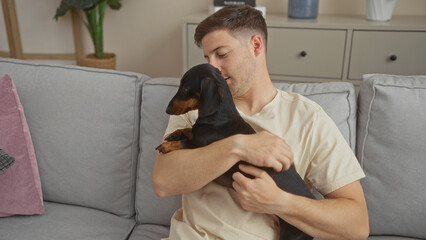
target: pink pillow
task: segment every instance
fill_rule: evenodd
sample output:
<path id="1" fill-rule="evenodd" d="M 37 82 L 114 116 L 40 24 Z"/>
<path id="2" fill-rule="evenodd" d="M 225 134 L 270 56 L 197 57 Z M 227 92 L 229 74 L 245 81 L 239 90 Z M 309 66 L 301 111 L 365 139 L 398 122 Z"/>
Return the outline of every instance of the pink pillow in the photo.
<path id="1" fill-rule="evenodd" d="M 20 100 L 15 87 L 9 75 L 6 75 L 0 79 L 0 148 L 16 159 L 15 164 L 0 176 L 0 217 L 15 215 L 25 215 L 40 214 L 44 213 L 44 209 L 40 179 L 34 149 L 29 130 Z"/>

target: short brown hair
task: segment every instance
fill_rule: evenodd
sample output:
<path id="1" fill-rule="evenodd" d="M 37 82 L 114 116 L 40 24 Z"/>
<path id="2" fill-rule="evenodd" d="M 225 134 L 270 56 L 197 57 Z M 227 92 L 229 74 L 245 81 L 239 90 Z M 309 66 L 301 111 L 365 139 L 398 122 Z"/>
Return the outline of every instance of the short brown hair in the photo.
<path id="1" fill-rule="evenodd" d="M 198 47 L 201 47 L 201 42 L 205 35 L 211 32 L 218 30 L 228 30 L 232 34 L 248 30 L 253 31 L 262 36 L 266 46 L 267 38 L 267 28 L 265 20 L 261 12 L 252 7 L 245 5 L 240 5 L 236 6 L 231 6 L 225 7 L 213 14 L 208 17 L 200 23 L 197 27 L 195 31 L 194 37 L 195 43 Z"/>

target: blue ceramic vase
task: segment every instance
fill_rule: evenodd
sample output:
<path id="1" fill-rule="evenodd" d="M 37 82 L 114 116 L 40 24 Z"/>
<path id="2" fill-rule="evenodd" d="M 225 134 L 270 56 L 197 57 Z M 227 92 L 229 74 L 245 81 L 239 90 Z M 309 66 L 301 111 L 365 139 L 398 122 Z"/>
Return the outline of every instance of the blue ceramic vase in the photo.
<path id="1" fill-rule="evenodd" d="M 288 16 L 291 18 L 317 18 L 318 14 L 318 10 L 319 0 L 289 0 L 288 3 Z"/>

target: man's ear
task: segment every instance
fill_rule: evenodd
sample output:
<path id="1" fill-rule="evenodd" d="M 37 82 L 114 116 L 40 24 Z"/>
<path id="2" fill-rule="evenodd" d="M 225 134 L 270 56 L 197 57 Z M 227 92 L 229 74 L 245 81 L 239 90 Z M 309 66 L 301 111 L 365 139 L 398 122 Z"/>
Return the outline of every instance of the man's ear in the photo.
<path id="1" fill-rule="evenodd" d="M 255 56 L 259 56 L 262 52 L 265 46 L 264 45 L 263 38 L 258 34 L 251 36 L 251 43 L 253 47 L 254 53 Z"/>
<path id="2" fill-rule="evenodd" d="M 219 109 L 221 102 L 222 97 L 222 93 L 219 84 L 216 79 L 215 79 L 211 77 L 205 77 L 201 79 L 200 101 L 198 110 L 199 112 L 199 117 L 208 116 L 214 114 Z"/>

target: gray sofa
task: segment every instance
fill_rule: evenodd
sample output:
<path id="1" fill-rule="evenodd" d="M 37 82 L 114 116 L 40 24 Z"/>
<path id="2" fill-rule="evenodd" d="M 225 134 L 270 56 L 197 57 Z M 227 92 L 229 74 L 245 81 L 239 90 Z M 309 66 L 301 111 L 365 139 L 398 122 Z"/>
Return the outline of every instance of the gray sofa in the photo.
<path id="1" fill-rule="evenodd" d="M 180 196 L 159 198 L 153 192 L 151 181 L 153 165 L 156 153 L 155 148 L 160 142 L 168 121 L 164 108 L 177 89 L 179 78 L 153 78 L 137 73 L 102 70 L 70 66 L 55 65 L 0 58 L 0 77 L 8 73 L 13 79 L 25 111 L 37 158 L 45 204 L 45 213 L 40 215 L 0 218 L 0 240 L 90 239 L 115 240 L 159 239 L 167 236 L 171 215 L 181 204 Z M 363 83 L 358 100 L 352 83 L 292 84 L 276 83 L 277 88 L 300 93 L 319 103 L 336 123 L 345 138 L 356 153 L 367 175 L 363 181 L 370 215 L 371 239 L 426 239 L 426 206 L 425 202 L 426 182 L 425 173 L 426 165 L 426 78 L 406 78 L 389 76 L 369 75 Z"/>

